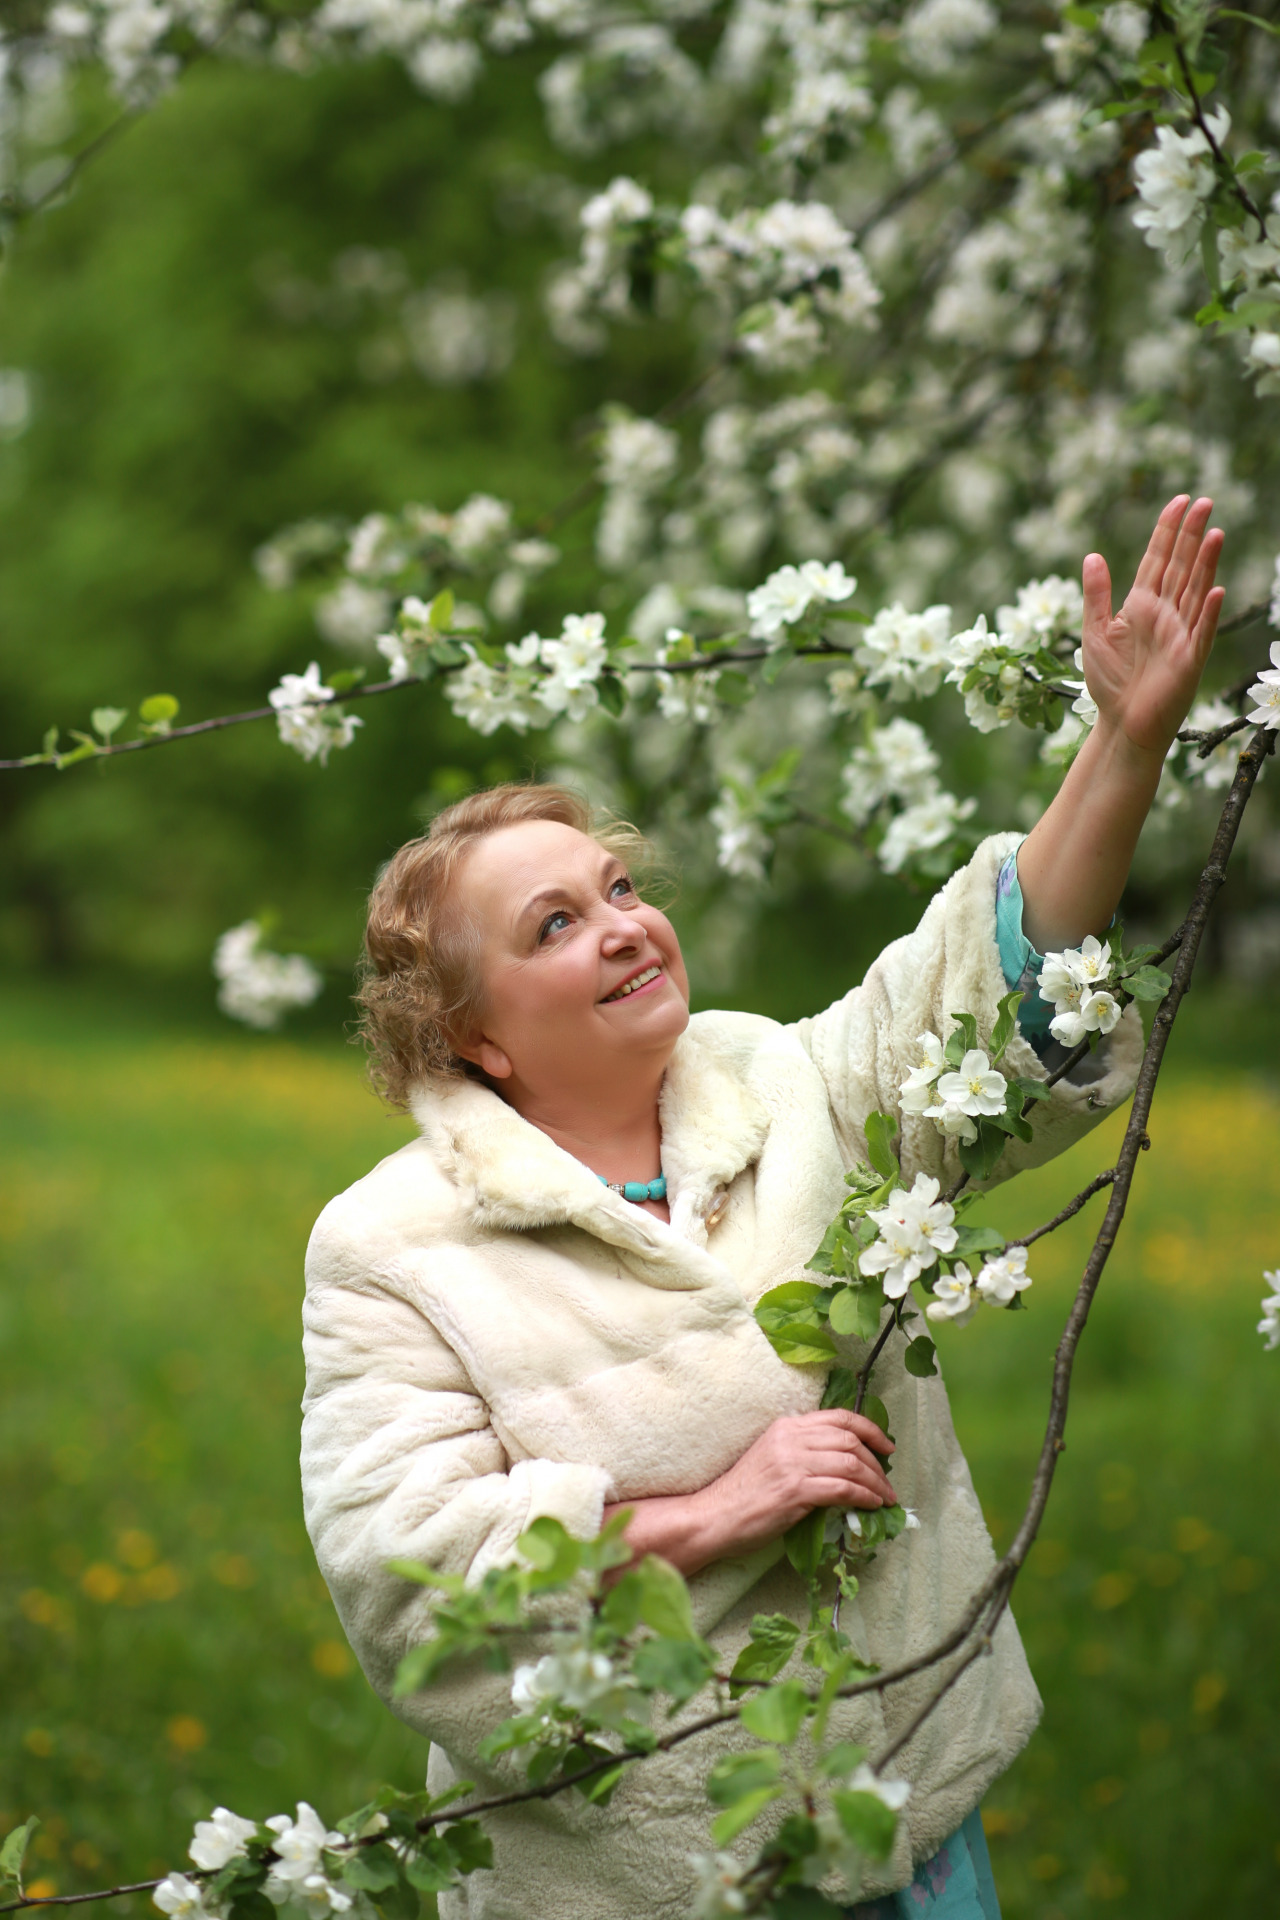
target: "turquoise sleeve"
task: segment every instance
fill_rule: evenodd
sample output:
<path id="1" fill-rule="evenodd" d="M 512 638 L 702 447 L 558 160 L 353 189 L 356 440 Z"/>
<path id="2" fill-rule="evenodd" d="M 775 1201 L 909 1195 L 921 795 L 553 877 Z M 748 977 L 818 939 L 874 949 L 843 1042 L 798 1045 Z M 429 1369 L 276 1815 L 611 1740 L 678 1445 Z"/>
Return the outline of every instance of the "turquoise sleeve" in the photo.
<path id="1" fill-rule="evenodd" d="M 1010 854 L 1001 867 L 996 885 L 996 934 L 1002 969 L 1007 987 L 1021 989 L 1024 995 L 1018 1011 L 1018 1027 L 1027 1038 L 1034 1041 L 1047 1036 L 1054 1008 L 1041 997 L 1036 983 L 1038 974 L 1044 969 L 1044 956 L 1033 948 L 1023 932 L 1023 900 L 1017 873 L 1016 854 Z"/>

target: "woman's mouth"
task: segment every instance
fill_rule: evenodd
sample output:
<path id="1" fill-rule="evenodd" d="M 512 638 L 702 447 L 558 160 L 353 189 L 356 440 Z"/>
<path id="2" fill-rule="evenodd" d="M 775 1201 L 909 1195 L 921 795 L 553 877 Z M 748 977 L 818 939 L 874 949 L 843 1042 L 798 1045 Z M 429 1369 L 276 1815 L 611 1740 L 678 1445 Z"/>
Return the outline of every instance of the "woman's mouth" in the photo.
<path id="1" fill-rule="evenodd" d="M 661 979 L 664 969 L 656 964 L 642 970 L 627 980 L 615 991 L 604 997 L 601 1004 L 608 1004 L 625 998 Z"/>

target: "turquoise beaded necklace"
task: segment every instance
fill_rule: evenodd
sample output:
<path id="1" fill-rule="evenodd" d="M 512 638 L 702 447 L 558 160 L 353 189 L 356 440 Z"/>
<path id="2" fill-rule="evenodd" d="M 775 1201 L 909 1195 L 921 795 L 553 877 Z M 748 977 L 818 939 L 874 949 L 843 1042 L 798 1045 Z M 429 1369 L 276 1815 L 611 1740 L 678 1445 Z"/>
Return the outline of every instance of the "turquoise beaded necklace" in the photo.
<path id="1" fill-rule="evenodd" d="M 608 1189 L 619 1194 L 627 1201 L 638 1204 L 642 1204 L 647 1201 L 665 1201 L 667 1190 L 665 1176 L 661 1174 L 656 1179 L 646 1183 L 631 1181 L 620 1183 L 609 1182 L 602 1176 L 596 1176 Z"/>

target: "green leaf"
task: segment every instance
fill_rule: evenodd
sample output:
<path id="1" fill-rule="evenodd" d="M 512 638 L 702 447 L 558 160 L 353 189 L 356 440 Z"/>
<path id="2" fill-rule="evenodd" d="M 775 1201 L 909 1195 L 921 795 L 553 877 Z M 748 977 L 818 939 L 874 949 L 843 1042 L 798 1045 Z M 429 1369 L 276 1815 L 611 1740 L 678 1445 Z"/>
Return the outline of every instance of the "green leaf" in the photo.
<path id="1" fill-rule="evenodd" d="M 1142 1001 L 1157 1001 L 1163 999 L 1172 986 L 1171 976 L 1160 968 L 1148 965 L 1143 965 L 1122 977 L 1124 986 L 1135 999 Z"/>
<path id="2" fill-rule="evenodd" d="M 551 1515 L 537 1517 L 516 1542 L 517 1549 L 536 1570 L 534 1585 L 540 1592 L 567 1584 L 579 1572 L 582 1556 L 580 1543 Z"/>
<path id="3" fill-rule="evenodd" d="M 977 1138 L 971 1142 L 961 1142 L 957 1150 L 962 1165 L 971 1178 L 985 1181 L 994 1170 L 1004 1150 L 1007 1137 L 1004 1130 L 985 1117 L 977 1121 Z"/>
<path id="4" fill-rule="evenodd" d="M 1052 1090 L 1046 1085 L 1044 1080 L 1036 1079 L 1026 1076 L 1017 1076 L 1010 1082 L 1023 1097 L 1024 1102 L 1029 1099 L 1035 1101 L 1048 1101 L 1052 1099 Z"/>
<path id="5" fill-rule="evenodd" d="M 463 1819 L 444 1827 L 441 1836 L 456 1864 L 458 1872 L 464 1874 L 481 1869 L 492 1870 L 494 1862 L 492 1841 L 479 1822 L 473 1819 Z"/>
<path id="6" fill-rule="evenodd" d="M 773 1679 L 791 1657 L 800 1634 L 800 1627 L 785 1615 L 755 1615 L 751 1624 L 751 1638 L 738 1656 L 730 1675 L 731 1682 L 738 1683 L 767 1681 Z"/>
<path id="7" fill-rule="evenodd" d="M 741 1711 L 741 1723 L 758 1738 L 789 1747 L 795 1740 L 812 1706 L 806 1690 L 798 1680 L 786 1680 L 747 1700 Z"/>
<path id="8" fill-rule="evenodd" d="M 841 1824 L 849 1838 L 874 1860 L 886 1859 L 892 1850 L 897 1827 L 897 1815 L 874 1794 L 837 1788 L 831 1797 Z"/>
<path id="9" fill-rule="evenodd" d="M 454 615 L 455 605 L 453 591 L 447 588 L 436 595 L 431 602 L 428 611 L 428 615 L 430 626 L 439 631 L 446 631 L 450 628 Z"/>
<path id="10" fill-rule="evenodd" d="M 841 1366 L 835 1366 L 830 1371 L 820 1404 L 821 1411 L 836 1408 L 853 1409 L 857 1391 L 857 1377 L 851 1369 Z"/>
<path id="11" fill-rule="evenodd" d="M 422 1563 L 413 1560 L 397 1558 L 386 1562 L 387 1571 L 419 1584 L 439 1589 L 451 1594 L 462 1593 L 465 1584 L 462 1577 L 444 1572 L 438 1572 Z"/>
<path id="12" fill-rule="evenodd" d="M 957 1238 L 953 1258 L 966 1260 L 976 1255 L 988 1252 L 1001 1252 L 1006 1244 L 1004 1236 L 992 1227 L 972 1227 L 961 1224 L 956 1230 Z"/>
<path id="13" fill-rule="evenodd" d="M 144 726 L 159 730 L 166 730 L 179 713 L 179 701 L 173 696 L 166 694 L 156 694 L 144 699 L 139 709 L 139 717 Z"/>
<path id="14" fill-rule="evenodd" d="M 692 1639 L 695 1634 L 691 1605 L 687 1585 L 677 1569 L 668 1562 L 654 1555 L 647 1555 L 635 1571 L 642 1588 L 639 1618 L 657 1634 L 677 1639 Z"/>
<path id="15" fill-rule="evenodd" d="M 922 1335 L 910 1341 L 904 1352 L 903 1363 L 908 1373 L 921 1378 L 935 1376 L 938 1371 L 934 1360 L 935 1348 L 933 1341 L 926 1336 Z"/>
<path id="16" fill-rule="evenodd" d="M 892 1141 L 898 1129 L 895 1117 L 887 1112 L 875 1111 L 868 1115 L 864 1125 L 864 1130 L 870 1163 L 883 1179 L 897 1179 L 900 1175 L 900 1163 L 892 1148 Z"/>
<path id="17" fill-rule="evenodd" d="M 836 1356 L 835 1344 L 825 1333 L 797 1328 L 772 1332 L 765 1329 L 766 1335 L 778 1356 L 789 1364 L 799 1366 L 825 1363 Z"/>
<path id="18" fill-rule="evenodd" d="M 596 683 L 600 705 L 612 716 L 617 717 L 623 713 L 627 703 L 626 689 L 622 680 L 616 673 L 607 671 L 602 673 Z"/>
<path id="19" fill-rule="evenodd" d="M 875 1395 L 869 1392 L 865 1395 L 861 1412 L 875 1423 L 885 1434 L 887 1438 L 893 1438 L 889 1424 L 889 1416 L 884 1402 Z"/>
<path id="20" fill-rule="evenodd" d="M 257 1889 L 253 1889 L 232 1898 L 228 1908 L 228 1920 L 275 1920 L 276 1908 L 263 1892 Z"/>
<path id="21" fill-rule="evenodd" d="M 400 1876 L 399 1862 L 389 1846 L 384 1843 L 354 1849 L 344 1859 L 341 1870 L 343 1879 L 352 1886 L 371 1893 L 376 1893 L 395 1885 Z"/>
<path id="22" fill-rule="evenodd" d="M 971 1013 L 953 1012 L 950 1017 L 957 1022 L 956 1028 L 949 1037 L 944 1048 L 944 1056 L 950 1066 L 958 1069 L 965 1053 L 977 1047 L 977 1020 Z"/>
<path id="23" fill-rule="evenodd" d="M 21 1825 L 11 1830 L 0 1845 L 0 1881 L 8 1880 L 16 1884 L 21 1892 L 23 1862 L 26 1850 L 35 1832 L 41 1824 L 39 1817 L 32 1815 Z"/>
<path id="24" fill-rule="evenodd" d="M 327 677 L 325 684 L 337 694 L 347 693 L 366 679 L 366 670 L 362 667 L 355 667 L 336 671 Z"/>
<path id="25" fill-rule="evenodd" d="M 782 1756 L 776 1748 L 762 1748 L 746 1752 L 726 1755 L 716 1762 L 707 1779 L 707 1794 L 713 1804 L 722 1807 L 735 1806 L 743 1797 L 777 1785 L 781 1778 Z"/>
<path id="26" fill-rule="evenodd" d="M 866 1340 L 874 1340 L 879 1329 L 881 1315 L 885 1303 L 882 1287 L 876 1283 L 859 1287 L 846 1287 L 839 1289 L 833 1297 L 829 1311 L 829 1322 L 836 1335 L 857 1337 Z"/>
<path id="27" fill-rule="evenodd" d="M 745 674 L 733 669 L 722 669 L 716 681 L 715 692 L 717 700 L 722 704 L 732 708 L 741 707 L 748 703 L 755 695 L 755 683 Z"/>
<path id="28" fill-rule="evenodd" d="M 790 1309 L 813 1309 L 826 1291 L 815 1282 L 799 1281 L 789 1281 L 770 1289 L 759 1298 L 755 1311 L 758 1318 L 762 1310 L 776 1307 Z"/>
<path id="29" fill-rule="evenodd" d="M 693 1640 L 655 1637 L 641 1642 L 632 1661 L 632 1672 L 640 1685 L 648 1691 L 661 1691 L 670 1697 L 675 1707 L 692 1698 L 707 1681 L 716 1666 L 714 1653 Z"/>
<path id="30" fill-rule="evenodd" d="M 91 715 L 91 723 L 96 733 L 105 741 L 109 743 L 112 736 L 129 717 L 129 710 L 104 706 L 93 709 Z"/>
<path id="31" fill-rule="evenodd" d="M 419 1850 L 409 1855 L 405 1862 L 405 1874 L 410 1883 L 422 1893 L 433 1894 L 448 1890 L 456 1884 L 457 1876 L 451 1855 L 438 1835 L 430 1834 L 422 1841 Z"/>
<path id="32" fill-rule="evenodd" d="M 815 1889 L 801 1885 L 792 1885 L 784 1888 L 772 1897 L 768 1910 L 771 1920 L 843 1920 L 852 1909 L 834 1905 Z"/>
<path id="33" fill-rule="evenodd" d="M 1001 1058 L 1016 1029 L 1017 1011 L 1024 996 L 1021 990 L 1015 989 L 1003 996 L 998 1003 L 998 1016 L 992 1030 L 989 1053 L 993 1062 Z"/>
<path id="34" fill-rule="evenodd" d="M 711 1830 L 716 1846 L 725 1846 L 757 1818 L 764 1809 L 779 1796 L 781 1789 L 775 1786 L 758 1788 L 755 1792 L 747 1794 L 714 1819 Z"/>
<path id="35" fill-rule="evenodd" d="M 785 643 L 772 650 L 762 663 L 760 669 L 760 679 L 765 686 L 773 686 L 786 666 L 794 657 L 794 646 L 790 643 Z"/>
<path id="36" fill-rule="evenodd" d="M 821 1564 L 825 1542 L 826 1509 L 815 1508 L 789 1529 L 784 1536 L 784 1547 L 788 1561 L 806 1582 L 812 1582 L 816 1577 Z"/>
<path id="37" fill-rule="evenodd" d="M 867 1749 L 855 1742 L 843 1741 L 835 1744 L 820 1760 L 818 1770 L 825 1778 L 846 1778 L 867 1758 Z"/>

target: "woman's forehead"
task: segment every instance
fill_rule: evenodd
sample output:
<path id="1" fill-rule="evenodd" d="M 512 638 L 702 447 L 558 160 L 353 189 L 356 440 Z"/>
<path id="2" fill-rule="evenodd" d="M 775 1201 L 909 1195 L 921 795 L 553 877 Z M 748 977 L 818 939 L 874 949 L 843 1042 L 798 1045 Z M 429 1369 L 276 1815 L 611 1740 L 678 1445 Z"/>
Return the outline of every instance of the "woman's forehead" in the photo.
<path id="1" fill-rule="evenodd" d="M 562 887 L 596 883 L 620 864 L 615 856 L 589 836 L 566 824 L 550 821 L 528 821 L 506 826 L 478 840 L 468 851 L 458 876 L 459 888 L 470 904 L 486 914 L 499 911 L 504 919 L 519 917 L 545 893 Z"/>

